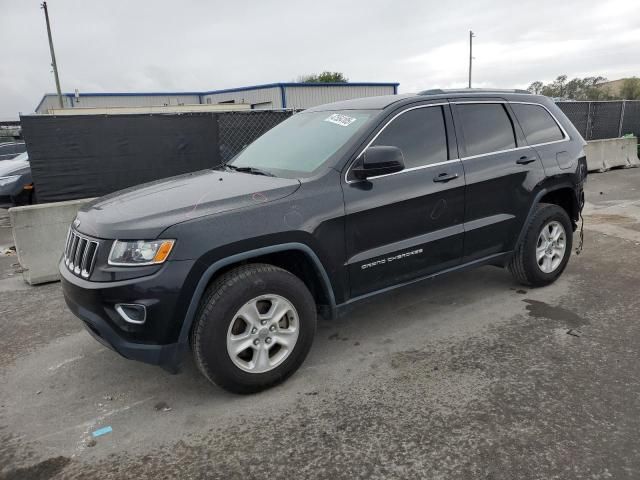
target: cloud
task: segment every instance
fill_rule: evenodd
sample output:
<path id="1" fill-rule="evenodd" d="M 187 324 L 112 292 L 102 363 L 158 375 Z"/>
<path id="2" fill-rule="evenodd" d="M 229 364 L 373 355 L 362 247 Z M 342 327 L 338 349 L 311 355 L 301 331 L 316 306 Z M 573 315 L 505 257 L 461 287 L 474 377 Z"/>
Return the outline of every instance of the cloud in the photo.
<path id="1" fill-rule="evenodd" d="M 611 79 L 640 74 L 635 56 L 640 39 L 640 2 L 588 0 L 535 0 L 515 2 L 508 0 L 469 0 L 462 2 L 364 0 L 350 1 L 272 0 L 268 2 L 237 0 L 233 2 L 193 0 L 174 2 L 170 0 L 89 2 L 81 0 L 48 0 L 63 91 L 121 91 L 204 90 L 292 80 L 302 74 L 330 70 L 343 71 L 352 81 L 399 81 L 401 93 L 431 88 L 465 86 L 467 81 L 468 32 L 471 27 L 477 35 L 474 41 L 474 86 L 523 87 L 535 80 L 547 81 L 562 73 L 572 76 L 603 75 Z M 18 112 L 31 113 L 44 93 L 54 91 L 44 19 L 37 0 L 0 0 L 0 44 L 4 46 L 0 71 L 0 119 L 17 119 Z"/>

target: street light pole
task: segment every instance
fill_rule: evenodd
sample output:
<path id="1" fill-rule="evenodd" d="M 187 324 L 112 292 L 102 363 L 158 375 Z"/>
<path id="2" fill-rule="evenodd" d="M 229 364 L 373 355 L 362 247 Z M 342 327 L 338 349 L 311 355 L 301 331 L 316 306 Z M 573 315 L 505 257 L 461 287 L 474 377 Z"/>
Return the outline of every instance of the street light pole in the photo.
<path id="1" fill-rule="evenodd" d="M 473 43 L 474 33 L 470 29 L 469 34 L 469 68 L 468 75 L 469 73 L 468 84 L 468 88 L 472 88 L 472 66 L 473 54 L 472 56 Z"/>
<path id="2" fill-rule="evenodd" d="M 55 80 L 58 99 L 60 108 L 62 109 L 64 108 L 61 91 L 56 60 L 53 43 L 50 22 L 48 14 L 47 4 L 46 1 L 41 4 L 41 7 L 44 11 L 47 29 L 48 37 L 49 44 L 53 70 Z"/>

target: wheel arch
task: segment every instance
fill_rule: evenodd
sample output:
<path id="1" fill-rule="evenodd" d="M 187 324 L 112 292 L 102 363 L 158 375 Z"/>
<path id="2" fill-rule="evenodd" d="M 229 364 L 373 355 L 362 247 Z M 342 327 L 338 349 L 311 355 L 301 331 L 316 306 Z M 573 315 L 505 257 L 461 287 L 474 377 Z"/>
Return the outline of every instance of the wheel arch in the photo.
<path id="1" fill-rule="evenodd" d="M 575 230 L 580 212 L 580 205 L 575 193 L 575 187 L 569 183 L 560 183 L 560 184 L 545 186 L 540 189 L 534 198 L 526 218 L 522 226 L 514 248 L 514 251 L 523 239 L 536 207 L 540 203 L 553 203 L 566 210 Z"/>
<path id="2" fill-rule="evenodd" d="M 560 186 L 560 187 L 547 191 L 540 199 L 538 203 L 548 203 L 557 205 L 564 209 L 574 224 L 574 227 L 578 219 L 580 211 L 578 199 L 576 197 L 574 189 L 569 186 Z"/>
<path id="3" fill-rule="evenodd" d="M 295 242 L 269 246 L 239 253 L 217 260 L 206 269 L 199 279 L 189 304 L 180 332 L 179 343 L 184 346 L 188 346 L 190 333 L 199 304 L 206 289 L 214 279 L 223 273 L 239 265 L 246 263 L 269 263 L 289 271 L 300 278 L 310 289 L 317 303 L 319 299 L 326 301 L 328 305 L 328 316 L 331 318 L 335 317 L 336 303 L 334 294 L 329 277 L 321 261 L 314 251 L 307 245 Z M 306 269 L 302 275 L 292 265 L 302 259 L 307 263 L 303 265 L 314 267 L 312 273 Z"/>

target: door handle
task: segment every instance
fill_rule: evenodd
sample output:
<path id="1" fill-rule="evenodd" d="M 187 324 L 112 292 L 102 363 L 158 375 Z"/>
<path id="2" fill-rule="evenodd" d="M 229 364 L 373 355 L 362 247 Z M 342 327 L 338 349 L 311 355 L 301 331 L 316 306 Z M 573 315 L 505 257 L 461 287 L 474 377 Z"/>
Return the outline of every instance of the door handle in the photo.
<path id="1" fill-rule="evenodd" d="M 524 165 L 537 161 L 535 157 L 522 156 L 516 162 L 517 164 Z"/>
<path id="2" fill-rule="evenodd" d="M 437 176 L 433 178 L 434 183 L 435 182 L 447 182 L 455 179 L 459 177 L 457 173 L 453 174 L 447 174 L 446 172 L 442 172 L 444 173 L 441 173 Z"/>

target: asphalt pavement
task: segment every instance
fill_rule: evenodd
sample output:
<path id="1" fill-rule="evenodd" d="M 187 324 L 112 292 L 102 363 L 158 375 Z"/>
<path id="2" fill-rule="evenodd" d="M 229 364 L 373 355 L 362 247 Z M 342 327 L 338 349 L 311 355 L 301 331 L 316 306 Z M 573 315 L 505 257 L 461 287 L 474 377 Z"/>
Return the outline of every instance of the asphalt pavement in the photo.
<path id="1" fill-rule="evenodd" d="M 0 256 L 0 479 L 82 479 L 327 478 L 519 479 L 640 479 L 640 295 L 640 168 L 590 175 L 588 182 L 584 252 L 573 256 L 565 273 L 554 285 L 534 290 L 516 285 L 506 270 L 490 267 L 447 276 L 408 287 L 372 301 L 341 320 L 320 323 L 314 346 L 302 368 L 283 385 L 253 396 L 234 396 L 208 383 L 189 362 L 182 373 L 174 376 L 154 367 L 128 361 L 95 342 L 65 307 L 59 283 L 30 287 L 21 281 L 14 256 Z M 12 241 L 0 219 L 0 247 Z M 107 426 L 112 430 L 94 439 L 91 433 Z"/>

